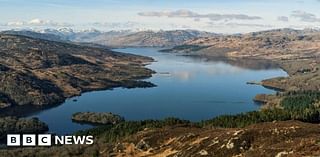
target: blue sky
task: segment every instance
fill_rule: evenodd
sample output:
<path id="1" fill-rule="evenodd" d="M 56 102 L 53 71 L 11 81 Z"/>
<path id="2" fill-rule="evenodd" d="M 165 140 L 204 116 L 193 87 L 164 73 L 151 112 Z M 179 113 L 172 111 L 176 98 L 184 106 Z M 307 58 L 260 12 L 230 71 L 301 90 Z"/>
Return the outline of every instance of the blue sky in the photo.
<path id="1" fill-rule="evenodd" d="M 285 27 L 302 29 L 305 28 L 316 28 L 320 26 L 320 0 L 0 0 L 0 24 L 2 29 L 27 28 L 47 28 L 70 27 L 76 29 L 81 29 L 94 28 L 102 30 L 125 29 L 195 29 L 214 32 L 229 33 L 248 32 Z"/>

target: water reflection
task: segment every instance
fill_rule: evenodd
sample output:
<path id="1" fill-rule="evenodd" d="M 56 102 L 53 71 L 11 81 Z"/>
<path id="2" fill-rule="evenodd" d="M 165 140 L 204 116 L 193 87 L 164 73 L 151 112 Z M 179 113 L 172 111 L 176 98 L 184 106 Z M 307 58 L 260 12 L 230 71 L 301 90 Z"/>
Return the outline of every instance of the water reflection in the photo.
<path id="1" fill-rule="evenodd" d="M 246 69 L 255 70 L 262 70 L 275 69 L 279 68 L 279 66 L 278 64 L 274 62 L 269 60 L 255 59 L 237 58 L 216 57 L 204 56 L 186 55 L 183 55 L 189 57 L 196 61 L 203 62 L 220 62 L 228 64 L 233 66 L 242 68 Z"/>

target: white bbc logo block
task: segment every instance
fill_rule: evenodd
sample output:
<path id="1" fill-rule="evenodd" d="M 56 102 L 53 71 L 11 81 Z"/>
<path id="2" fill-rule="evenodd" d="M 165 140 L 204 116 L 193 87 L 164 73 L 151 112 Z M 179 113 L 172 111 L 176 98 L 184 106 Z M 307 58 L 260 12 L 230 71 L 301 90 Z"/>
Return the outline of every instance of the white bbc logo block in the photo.
<path id="1" fill-rule="evenodd" d="M 38 145 L 41 146 L 51 146 L 51 135 L 49 134 L 39 134 L 38 137 Z"/>
<path id="2" fill-rule="evenodd" d="M 36 135 L 34 134 L 23 134 L 22 139 L 22 145 L 25 146 L 36 146 Z"/>
<path id="3" fill-rule="evenodd" d="M 7 137 L 7 146 L 20 146 L 20 134 L 8 134 Z"/>

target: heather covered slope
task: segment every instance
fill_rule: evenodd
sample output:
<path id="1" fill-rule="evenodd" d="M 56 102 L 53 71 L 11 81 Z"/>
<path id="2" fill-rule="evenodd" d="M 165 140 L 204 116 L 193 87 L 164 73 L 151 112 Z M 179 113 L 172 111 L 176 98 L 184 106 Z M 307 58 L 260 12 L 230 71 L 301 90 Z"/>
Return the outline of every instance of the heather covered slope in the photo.
<path id="1" fill-rule="evenodd" d="M 135 87 L 147 87 L 154 86 L 150 83 L 144 82 L 138 80 L 143 78 L 150 77 L 153 71 L 142 67 L 153 60 L 151 58 L 114 52 L 107 49 L 88 47 L 59 42 L 50 41 L 13 35 L 6 35 L 0 34 L 0 84 L 0 106 L 4 108 L 14 105 L 50 105 L 62 102 L 68 97 L 75 96 L 87 91 L 112 88 L 121 86 L 130 88 Z"/>
<path id="2" fill-rule="evenodd" d="M 294 121 L 287 121 L 285 122 L 273 122 L 256 124 L 243 128 L 215 128 L 211 129 L 180 125 L 154 129 L 146 129 L 119 141 L 111 143 L 105 142 L 105 138 L 102 136 L 95 140 L 95 145 L 88 145 L 76 146 L 66 145 L 61 147 L 41 148 L 20 148 L 12 150 L 1 150 L 0 154 L 7 157 L 30 156 L 36 157 L 47 156 L 98 156 L 102 157 L 117 156 L 139 157 L 167 156 L 181 156 L 185 157 L 198 156 L 217 157 L 224 156 L 228 157 L 235 156 L 248 156 L 253 157 L 270 156 L 285 156 L 289 157 L 300 156 L 315 156 L 320 153 L 319 140 L 318 136 L 320 128 L 318 124 L 311 124 Z"/>

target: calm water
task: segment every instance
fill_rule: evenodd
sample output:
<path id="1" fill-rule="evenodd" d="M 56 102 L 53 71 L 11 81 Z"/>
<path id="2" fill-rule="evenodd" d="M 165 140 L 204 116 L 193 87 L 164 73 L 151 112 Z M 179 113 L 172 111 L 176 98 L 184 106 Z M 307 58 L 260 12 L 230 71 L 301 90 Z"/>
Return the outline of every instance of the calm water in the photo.
<path id="1" fill-rule="evenodd" d="M 77 102 L 71 101 L 75 98 L 68 100 L 63 104 L 53 108 L 34 113 L 29 117 L 37 117 L 48 124 L 51 132 L 62 134 L 70 133 L 82 129 L 90 128 L 92 126 L 79 124 L 71 122 L 71 115 L 76 112 L 83 111 L 106 112 L 110 112 L 122 115 L 128 120 L 159 119 L 167 117 L 176 117 L 189 120 L 196 121 L 207 119 L 224 114 L 232 114 L 249 111 L 256 110 L 260 107 L 251 100 L 257 93 L 272 93 L 273 91 L 260 86 L 248 85 L 245 82 L 254 80 L 259 81 L 263 79 L 279 76 L 284 76 L 287 74 L 280 69 L 267 64 L 244 61 L 210 61 L 199 58 L 198 59 L 182 56 L 177 56 L 173 54 L 159 53 L 157 49 L 145 48 L 129 48 L 127 49 L 117 49 L 116 51 L 143 55 L 152 57 L 158 61 L 147 66 L 159 73 L 146 80 L 158 85 L 154 88 L 140 89 L 128 89 L 118 88 L 111 90 L 101 91 L 86 93 L 81 96 L 76 98 Z"/>

